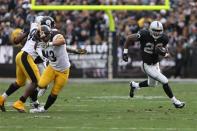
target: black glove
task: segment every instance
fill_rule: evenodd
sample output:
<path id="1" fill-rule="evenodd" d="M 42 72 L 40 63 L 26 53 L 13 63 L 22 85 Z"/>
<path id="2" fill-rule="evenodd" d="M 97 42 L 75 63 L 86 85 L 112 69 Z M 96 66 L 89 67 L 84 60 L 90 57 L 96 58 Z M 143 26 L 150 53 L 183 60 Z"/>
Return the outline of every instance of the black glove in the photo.
<path id="1" fill-rule="evenodd" d="M 123 56 L 123 60 L 126 62 L 128 62 L 128 54 L 124 53 Z"/>

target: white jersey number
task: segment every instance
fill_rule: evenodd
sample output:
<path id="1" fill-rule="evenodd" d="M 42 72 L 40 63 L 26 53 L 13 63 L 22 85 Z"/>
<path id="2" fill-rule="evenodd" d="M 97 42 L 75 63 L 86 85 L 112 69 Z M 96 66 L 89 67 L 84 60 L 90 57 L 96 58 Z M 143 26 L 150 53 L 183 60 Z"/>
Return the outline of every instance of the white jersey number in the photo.
<path id="1" fill-rule="evenodd" d="M 55 62 L 57 59 L 53 51 L 51 50 L 44 51 L 44 49 L 42 52 L 43 56 L 50 60 L 50 61 Z"/>
<path id="2" fill-rule="evenodd" d="M 144 48 L 144 52 L 148 53 L 149 54 L 153 54 L 154 44 L 152 43 L 146 43 L 145 47 Z"/>

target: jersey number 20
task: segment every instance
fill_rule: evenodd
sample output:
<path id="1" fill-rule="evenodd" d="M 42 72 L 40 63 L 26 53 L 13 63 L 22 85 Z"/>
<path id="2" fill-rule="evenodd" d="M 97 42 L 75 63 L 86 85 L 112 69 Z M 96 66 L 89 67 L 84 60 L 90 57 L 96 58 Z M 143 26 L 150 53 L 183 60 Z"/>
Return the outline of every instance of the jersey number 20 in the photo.
<path id="1" fill-rule="evenodd" d="M 149 54 L 153 54 L 154 44 L 152 43 L 146 43 L 145 47 L 144 48 L 144 52 L 148 53 Z"/>

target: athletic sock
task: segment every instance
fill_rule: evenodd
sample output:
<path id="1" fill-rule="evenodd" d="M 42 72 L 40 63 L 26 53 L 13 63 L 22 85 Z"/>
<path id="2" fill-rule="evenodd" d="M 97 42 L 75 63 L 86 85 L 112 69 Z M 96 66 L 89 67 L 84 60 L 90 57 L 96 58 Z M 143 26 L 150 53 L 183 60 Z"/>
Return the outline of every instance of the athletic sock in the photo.
<path id="1" fill-rule="evenodd" d="M 6 99 L 7 99 L 8 96 L 5 91 L 2 95 L 3 98 Z"/>
<path id="2" fill-rule="evenodd" d="M 53 96 L 50 94 L 48 97 L 47 101 L 44 107 L 45 111 L 46 110 L 56 101 L 57 97 L 57 95 Z"/>
<path id="3" fill-rule="evenodd" d="M 10 95 L 20 88 L 21 87 L 16 84 L 17 83 L 12 83 L 9 87 L 4 94 L 4 97 L 10 96 Z"/>
<path id="4" fill-rule="evenodd" d="M 181 102 L 177 99 L 176 98 L 174 95 L 171 99 L 172 103 L 179 103 Z"/>
<path id="5" fill-rule="evenodd" d="M 36 88 L 34 91 L 30 96 L 30 97 L 33 102 L 37 101 L 38 90 Z"/>
<path id="6" fill-rule="evenodd" d="M 167 84 L 163 84 L 163 88 L 166 94 L 169 98 L 173 98 L 173 96 L 174 96 L 170 87 L 168 83 Z"/>
<path id="7" fill-rule="evenodd" d="M 148 80 L 146 80 L 144 81 L 139 83 L 139 87 L 141 88 L 144 87 L 148 87 Z"/>
<path id="8" fill-rule="evenodd" d="M 21 100 L 24 104 L 26 102 L 26 98 L 23 96 L 21 96 L 19 100 Z"/>

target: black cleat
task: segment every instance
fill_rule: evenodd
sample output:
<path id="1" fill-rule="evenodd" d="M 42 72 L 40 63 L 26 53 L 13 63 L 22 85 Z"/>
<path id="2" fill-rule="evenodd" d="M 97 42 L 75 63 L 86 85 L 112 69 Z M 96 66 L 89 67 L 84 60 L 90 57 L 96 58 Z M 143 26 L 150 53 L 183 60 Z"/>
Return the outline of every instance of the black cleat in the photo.
<path id="1" fill-rule="evenodd" d="M 4 104 L 4 102 L 2 106 L 0 106 L 0 108 L 2 112 L 6 112 L 6 110 Z"/>
<path id="2" fill-rule="evenodd" d="M 185 104 L 184 102 L 180 102 L 180 104 L 173 103 L 173 104 L 175 107 L 176 108 L 182 108 L 186 105 Z"/>
<path id="3" fill-rule="evenodd" d="M 134 97 L 134 93 L 135 87 L 134 88 L 131 81 L 130 86 L 130 91 L 129 95 L 130 97 Z"/>

